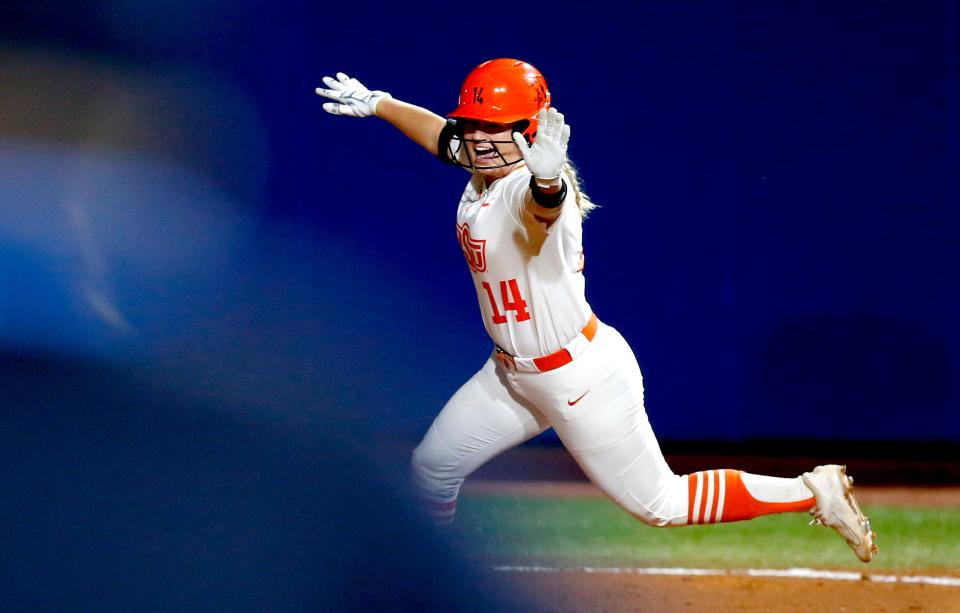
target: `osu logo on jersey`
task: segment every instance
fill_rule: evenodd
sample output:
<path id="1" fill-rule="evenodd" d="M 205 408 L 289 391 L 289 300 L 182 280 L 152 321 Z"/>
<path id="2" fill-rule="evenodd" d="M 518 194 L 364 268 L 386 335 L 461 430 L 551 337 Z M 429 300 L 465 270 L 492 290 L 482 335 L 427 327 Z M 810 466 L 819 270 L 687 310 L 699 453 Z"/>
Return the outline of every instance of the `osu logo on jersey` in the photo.
<path id="1" fill-rule="evenodd" d="M 471 238 L 468 223 L 461 224 L 457 224 L 457 230 L 458 238 L 464 253 L 466 260 L 472 271 L 479 273 L 486 271 L 485 240 L 479 240 Z"/>

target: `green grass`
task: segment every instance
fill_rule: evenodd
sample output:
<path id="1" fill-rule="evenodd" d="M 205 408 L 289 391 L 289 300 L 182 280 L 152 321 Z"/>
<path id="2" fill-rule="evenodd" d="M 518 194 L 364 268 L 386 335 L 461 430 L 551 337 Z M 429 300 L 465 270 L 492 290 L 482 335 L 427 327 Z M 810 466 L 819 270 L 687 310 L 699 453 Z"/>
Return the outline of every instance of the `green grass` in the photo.
<path id="1" fill-rule="evenodd" d="M 865 509 L 878 536 L 881 554 L 868 565 L 861 564 L 836 532 L 820 526 L 808 526 L 809 515 L 789 514 L 761 517 L 747 522 L 678 528 L 653 528 L 640 523 L 609 501 L 601 498 L 563 499 L 494 495 L 465 497 L 459 506 L 455 538 L 480 556 L 494 563 L 570 566 L 671 566 L 721 568 L 783 568 L 796 566 L 822 568 L 854 568 L 873 571 L 890 570 L 960 570 L 960 508 L 908 508 L 875 506 Z"/>

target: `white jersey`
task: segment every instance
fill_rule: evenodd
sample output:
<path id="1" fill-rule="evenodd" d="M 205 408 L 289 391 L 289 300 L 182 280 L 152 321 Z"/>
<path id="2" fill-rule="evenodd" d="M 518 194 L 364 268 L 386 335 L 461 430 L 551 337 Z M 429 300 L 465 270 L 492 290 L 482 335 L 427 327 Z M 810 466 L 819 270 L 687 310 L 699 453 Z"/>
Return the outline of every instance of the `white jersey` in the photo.
<path id="1" fill-rule="evenodd" d="M 486 187 L 476 178 L 468 184 L 461 198 L 457 213 L 457 234 L 472 275 L 486 330 L 495 344 L 511 355 L 519 357 L 540 357 L 556 352 L 579 334 L 592 313 L 584 294 L 583 257 L 581 217 L 572 190 L 568 190 L 559 218 L 548 227 L 534 218 L 524 205 L 529 189 L 530 172 L 524 165 Z"/>

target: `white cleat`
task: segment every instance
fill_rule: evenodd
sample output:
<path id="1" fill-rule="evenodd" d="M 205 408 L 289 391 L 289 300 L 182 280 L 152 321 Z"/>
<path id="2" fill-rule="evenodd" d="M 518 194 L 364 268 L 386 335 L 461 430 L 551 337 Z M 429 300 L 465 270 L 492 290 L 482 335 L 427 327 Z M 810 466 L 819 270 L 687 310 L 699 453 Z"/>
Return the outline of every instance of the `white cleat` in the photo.
<path id="1" fill-rule="evenodd" d="M 875 543 L 876 535 L 871 528 L 869 519 L 863 515 L 852 493 L 853 479 L 845 474 L 846 467 L 838 465 L 825 465 L 816 467 L 813 471 L 802 474 L 802 480 L 815 496 L 817 505 L 810 512 L 815 518 L 810 524 L 817 523 L 834 529 L 843 537 L 861 561 L 868 562 L 877 554 L 878 549 Z"/>

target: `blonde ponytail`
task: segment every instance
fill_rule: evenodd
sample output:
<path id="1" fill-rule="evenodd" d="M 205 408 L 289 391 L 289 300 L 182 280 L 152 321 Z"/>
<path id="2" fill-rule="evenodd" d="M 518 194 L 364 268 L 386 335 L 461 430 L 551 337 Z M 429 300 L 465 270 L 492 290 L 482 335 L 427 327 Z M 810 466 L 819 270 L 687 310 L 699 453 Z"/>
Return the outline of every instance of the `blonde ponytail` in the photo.
<path id="1" fill-rule="evenodd" d="M 580 211 L 581 218 L 586 218 L 598 205 L 594 204 L 589 198 L 586 193 L 582 191 L 577 171 L 574 165 L 568 159 L 563 168 L 563 172 L 566 177 L 569 187 L 574 193 L 576 203 Z"/>

